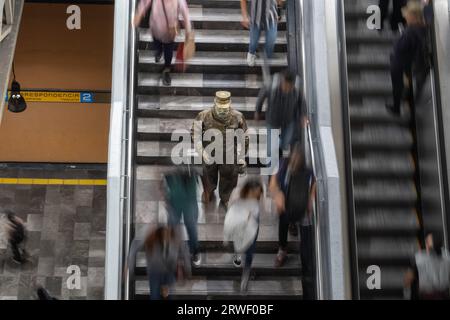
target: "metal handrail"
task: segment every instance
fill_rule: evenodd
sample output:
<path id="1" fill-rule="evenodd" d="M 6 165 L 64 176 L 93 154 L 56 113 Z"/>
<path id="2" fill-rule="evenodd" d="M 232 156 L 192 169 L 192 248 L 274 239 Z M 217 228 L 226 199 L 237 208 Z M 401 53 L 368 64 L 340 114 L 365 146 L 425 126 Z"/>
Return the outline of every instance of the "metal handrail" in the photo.
<path id="1" fill-rule="evenodd" d="M 0 42 L 3 40 L 10 34 L 12 30 L 12 26 L 14 22 L 14 16 L 15 0 L 0 0 Z M 3 23 L 3 14 L 5 17 L 5 23 Z"/>
<path id="2" fill-rule="evenodd" d="M 134 222 L 133 215 L 134 209 L 133 204 L 134 178 L 134 155 L 135 147 L 134 140 L 135 118 L 135 94 L 136 70 L 135 66 L 136 54 L 136 28 L 130 24 L 129 43 L 129 87 L 128 94 L 129 107 L 127 111 L 127 118 L 126 161 L 126 171 L 125 175 L 127 178 L 126 189 L 125 210 L 126 214 L 124 226 L 124 260 L 128 259 L 131 244 L 134 234 Z M 130 293 L 134 288 L 130 280 L 134 280 L 134 268 L 127 268 L 125 273 L 123 299 L 130 300 Z M 130 0 L 130 22 L 133 22 L 136 6 L 136 0 Z"/>
<path id="3" fill-rule="evenodd" d="M 353 182 L 353 161 L 351 144 L 352 138 L 350 119 L 349 102 L 347 59 L 346 40 L 345 11 L 345 6 L 344 1 L 338 0 L 336 9 L 337 25 L 337 37 L 339 46 L 340 80 L 342 102 L 344 141 L 345 154 L 346 186 L 347 202 L 349 221 L 349 234 L 350 244 L 352 287 L 353 299 L 359 299 L 359 270 L 357 254 L 358 250 L 357 246 L 356 223 Z"/>
<path id="4" fill-rule="evenodd" d="M 323 289 L 322 268 L 321 249 L 320 226 L 320 217 L 318 213 L 318 209 L 320 206 L 320 202 L 316 191 L 313 208 L 312 218 L 312 222 L 314 233 L 315 269 L 316 297 L 317 300 L 324 300 Z M 307 136 L 313 174 L 317 181 L 317 173 L 316 159 L 314 151 L 313 142 L 310 124 L 309 126 L 309 122 L 306 127 Z"/>

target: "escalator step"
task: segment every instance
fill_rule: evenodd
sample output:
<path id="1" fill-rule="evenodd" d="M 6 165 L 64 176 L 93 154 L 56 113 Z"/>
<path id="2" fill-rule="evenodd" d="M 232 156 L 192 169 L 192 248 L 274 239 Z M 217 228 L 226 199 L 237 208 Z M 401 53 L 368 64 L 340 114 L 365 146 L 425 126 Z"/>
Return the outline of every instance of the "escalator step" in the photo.
<path id="1" fill-rule="evenodd" d="M 417 191 L 413 181 L 393 180 L 369 180 L 362 184 L 356 184 L 354 190 L 354 195 L 356 206 L 383 206 L 402 205 L 415 206 L 417 199 Z"/>

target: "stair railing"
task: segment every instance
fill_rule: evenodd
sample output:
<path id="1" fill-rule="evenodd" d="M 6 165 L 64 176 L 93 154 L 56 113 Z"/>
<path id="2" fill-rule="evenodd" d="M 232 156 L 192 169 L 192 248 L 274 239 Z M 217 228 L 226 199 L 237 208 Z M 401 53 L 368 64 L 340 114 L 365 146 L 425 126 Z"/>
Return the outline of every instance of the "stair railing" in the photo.
<path id="1" fill-rule="evenodd" d="M 107 223 L 105 269 L 105 299 L 114 300 L 129 299 L 130 287 L 130 271 L 126 266 L 132 234 L 133 187 L 132 183 L 134 146 L 133 136 L 134 124 L 134 90 L 135 68 L 134 64 L 135 52 L 135 29 L 131 26 L 135 4 L 135 0 L 129 1 L 115 1 L 115 8 L 112 97 L 110 119 L 108 167 L 107 204 Z"/>

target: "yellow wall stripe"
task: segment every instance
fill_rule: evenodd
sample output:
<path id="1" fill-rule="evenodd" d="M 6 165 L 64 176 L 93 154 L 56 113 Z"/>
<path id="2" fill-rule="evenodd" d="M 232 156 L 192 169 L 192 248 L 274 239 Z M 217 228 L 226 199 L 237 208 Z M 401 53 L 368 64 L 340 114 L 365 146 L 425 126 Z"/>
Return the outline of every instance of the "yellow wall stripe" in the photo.
<path id="1" fill-rule="evenodd" d="M 0 184 L 3 185 L 79 185 L 90 186 L 94 185 L 105 186 L 107 185 L 107 179 L 44 179 L 22 178 L 0 178 Z"/>

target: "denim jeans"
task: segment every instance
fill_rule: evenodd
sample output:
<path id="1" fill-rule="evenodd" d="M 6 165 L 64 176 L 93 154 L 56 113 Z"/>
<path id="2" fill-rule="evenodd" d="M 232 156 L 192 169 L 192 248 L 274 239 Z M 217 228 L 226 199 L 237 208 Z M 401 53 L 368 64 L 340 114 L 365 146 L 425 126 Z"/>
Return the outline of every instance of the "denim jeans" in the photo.
<path id="1" fill-rule="evenodd" d="M 193 255 L 198 253 L 198 230 L 197 226 L 198 218 L 198 205 L 195 198 L 191 203 L 182 204 L 183 208 L 179 207 L 175 208 L 173 207 L 169 209 L 169 225 L 174 226 L 178 226 L 181 222 L 181 217 L 183 217 L 184 223 L 189 239 L 189 245 L 190 253 Z"/>
<path id="2" fill-rule="evenodd" d="M 267 154 L 270 159 L 274 154 L 281 152 L 279 151 L 282 150 L 287 150 L 288 148 L 292 143 L 294 139 L 295 131 L 295 123 L 293 122 L 285 128 L 277 129 L 281 131 L 280 132 L 278 147 L 277 145 L 272 145 L 271 136 L 271 131 L 272 129 L 276 129 L 278 128 L 274 128 L 269 125 L 267 125 Z"/>
<path id="3" fill-rule="evenodd" d="M 265 45 L 265 52 L 268 59 L 272 58 L 275 45 L 277 36 L 277 25 L 275 22 L 272 26 L 266 27 L 265 34 L 266 38 Z M 261 34 L 261 27 L 259 27 L 255 24 L 250 25 L 250 36 L 249 53 L 255 54 L 258 47 L 259 42 Z"/>
<path id="4" fill-rule="evenodd" d="M 256 250 L 256 245 L 259 232 L 259 230 L 258 228 L 255 239 L 253 243 L 247 250 L 245 254 L 246 255 L 245 259 L 245 263 L 244 267 L 247 269 L 251 268 L 252 263 L 254 254 Z"/>
<path id="5" fill-rule="evenodd" d="M 150 297 L 151 300 L 160 300 L 161 298 L 161 288 L 164 286 L 169 286 L 175 283 L 175 275 L 171 275 L 158 273 L 155 273 L 148 269 L 149 275 Z"/>

